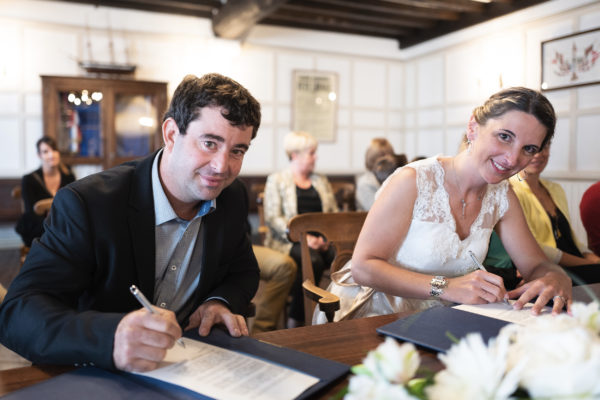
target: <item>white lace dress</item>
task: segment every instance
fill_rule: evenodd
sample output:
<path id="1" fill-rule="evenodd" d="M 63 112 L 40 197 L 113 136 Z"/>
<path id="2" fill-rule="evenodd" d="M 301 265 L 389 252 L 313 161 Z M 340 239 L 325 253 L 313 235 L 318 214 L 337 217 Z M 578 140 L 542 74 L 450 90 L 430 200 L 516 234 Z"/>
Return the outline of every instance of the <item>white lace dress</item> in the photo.
<path id="1" fill-rule="evenodd" d="M 407 234 L 400 246 L 395 258 L 388 261 L 392 264 L 410 270 L 434 276 L 438 275 L 452 277 L 464 275 L 476 269 L 466 251 L 471 250 L 480 261 L 486 258 L 491 233 L 494 226 L 507 210 L 509 205 L 507 196 L 508 182 L 504 181 L 495 185 L 488 185 L 479 214 L 471 226 L 469 235 L 462 241 L 456 232 L 456 223 L 451 213 L 448 194 L 443 186 L 445 174 L 437 156 L 409 164 L 402 168 L 412 168 L 416 170 L 417 197 L 414 205 L 412 221 Z M 335 321 L 387 314 L 410 310 L 423 310 L 437 305 L 449 303 L 435 299 L 426 300 L 398 297 L 356 284 L 352 278 L 351 260 L 339 271 L 332 275 L 332 282 L 328 289 L 341 298 L 341 308 L 335 315 Z M 317 307 L 313 320 L 314 324 L 327 322 L 325 316 Z M 380 191 L 387 185 L 388 179 L 383 185 Z"/>

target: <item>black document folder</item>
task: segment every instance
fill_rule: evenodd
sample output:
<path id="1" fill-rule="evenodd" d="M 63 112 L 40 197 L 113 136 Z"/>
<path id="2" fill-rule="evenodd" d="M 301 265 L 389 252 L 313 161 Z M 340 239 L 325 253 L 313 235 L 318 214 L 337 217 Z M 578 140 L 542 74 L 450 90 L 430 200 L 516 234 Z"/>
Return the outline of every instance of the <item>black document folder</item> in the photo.
<path id="1" fill-rule="evenodd" d="M 454 339 L 460 339 L 472 332 L 479 332 L 486 342 L 491 338 L 497 336 L 499 330 L 510 322 L 484 316 L 450 307 L 436 307 L 408 316 L 376 329 L 378 333 L 389 336 L 440 352 L 446 352 L 455 343 Z"/>
<path id="2" fill-rule="evenodd" d="M 57 400 L 72 399 L 101 400 L 176 400 L 211 399 L 196 392 L 169 383 L 138 375 L 121 372 L 111 372 L 92 367 L 87 367 L 74 370 L 29 387 L 7 394 L 5 399 Z M 276 363 L 319 378 L 319 382 L 314 385 L 301 394 L 297 399 L 308 399 L 331 383 L 345 376 L 349 371 L 349 366 L 294 350 L 265 343 L 250 337 L 233 338 L 220 329 L 214 329 L 207 338 L 200 338 L 195 331 L 186 333 L 186 337 Z"/>

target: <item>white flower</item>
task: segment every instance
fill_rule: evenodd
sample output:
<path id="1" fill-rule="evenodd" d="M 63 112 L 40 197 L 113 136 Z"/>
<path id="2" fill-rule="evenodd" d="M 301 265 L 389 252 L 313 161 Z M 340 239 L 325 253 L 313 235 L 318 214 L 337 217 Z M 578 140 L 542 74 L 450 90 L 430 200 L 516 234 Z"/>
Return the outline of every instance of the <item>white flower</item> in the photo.
<path id="1" fill-rule="evenodd" d="M 600 395 L 600 338 L 597 332 L 589 328 L 589 319 L 585 322 L 565 314 L 555 316 L 548 315 L 537 317 L 533 324 L 525 326 L 509 325 L 501 330 L 499 337 L 507 337 L 512 342 L 508 354 L 508 369 L 524 364 L 520 377 L 520 386 L 528 391 L 529 395 L 534 398 L 595 398 Z"/>
<path id="2" fill-rule="evenodd" d="M 367 375 L 355 375 L 350 380 L 348 393 L 345 395 L 344 400 L 419 400 L 411 395 L 410 395 L 402 385 L 389 383 L 378 379 L 374 379 Z"/>
<path id="3" fill-rule="evenodd" d="M 519 367 L 506 374 L 506 359 L 509 343 L 507 337 L 491 340 L 488 348 L 479 333 L 471 333 L 450 348 L 447 354 L 440 354 L 439 358 L 445 364 L 446 368 L 435 375 L 434 384 L 425 390 L 430 400 L 445 399 L 477 400 L 490 399 L 498 400 L 509 398 L 517 388 Z"/>
<path id="4" fill-rule="evenodd" d="M 373 351 L 369 352 L 363 363 L 364 366 L 375 379 L 379 379 L 393 383 L 404 384 L 413 378 L 420 363 L 420 358 L 418 352 L 412 343 L 406 343 L 399 345 L 397 341 L 387 336 L 385 341 L 381 344 Z"/>
<path id="5" fill-rule="evenodd" d="M 573 316 L 582 324 L 598 334 L 600 334 L 600 303 L 596 302 L 593 302 L 588 304 L 580 303 L 573 303 L 571 309 Z"/>

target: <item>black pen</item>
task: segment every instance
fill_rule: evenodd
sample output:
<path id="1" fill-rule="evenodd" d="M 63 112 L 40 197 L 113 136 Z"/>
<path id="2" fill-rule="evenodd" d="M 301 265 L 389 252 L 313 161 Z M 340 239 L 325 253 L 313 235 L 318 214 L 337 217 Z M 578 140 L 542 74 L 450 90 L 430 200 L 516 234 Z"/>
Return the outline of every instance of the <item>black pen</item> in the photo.
<path id="1" fill-rule="evenodd" d="M 143 307 L 147 309 L 151 314 L 155 314 L 156 313 L 151 304 L 145 296 L 135 285 L 131 285 L 130 290 L 130 291 Z M 185 345 L 181 337 L 177 339 L 177 343 L 185 349 Z"/>
<path id="2" fill-rule="evenodd" d="M 468 253 L 474 263 L 478 268 L 479 269 L 487 272 L 487 270 L 480 261 L 479 261 L 471 250 L 469 250 Z M 510 306 L 510 304 L 506 298 L 504 298 L 502 299 L 505 304 Z"/>

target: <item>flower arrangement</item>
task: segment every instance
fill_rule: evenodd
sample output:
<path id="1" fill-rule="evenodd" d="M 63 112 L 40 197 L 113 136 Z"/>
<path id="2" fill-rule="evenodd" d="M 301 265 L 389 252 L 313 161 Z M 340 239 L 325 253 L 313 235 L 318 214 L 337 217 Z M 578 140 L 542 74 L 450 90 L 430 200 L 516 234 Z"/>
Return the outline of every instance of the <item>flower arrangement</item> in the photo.
<path id="1" fill-rule="evenodd" d="M 533 324 L 525 326 L 511 324 L 506 326 L 486 345 L 480 334 L 471 333 L 452 346 L 448 352 L 438 356 L 446 368 L 436 374 L 426 378 L 415 378 L 420 362 L 418 351 L 412 343 L 399 344 L 389 336 L 378 348 L 370 352 L 361 364 L 352 368 L 353 373 L 344 400 L 375 399 L 381 400 L 454 399 L 468 400 L 537 399 L 600 399 L 600 303 L 594 302 L 589 304 L 577 303 L 572 304 L 572 315 L 562 314 L 557 316 L 545 315 L 536 318 Z"/>

